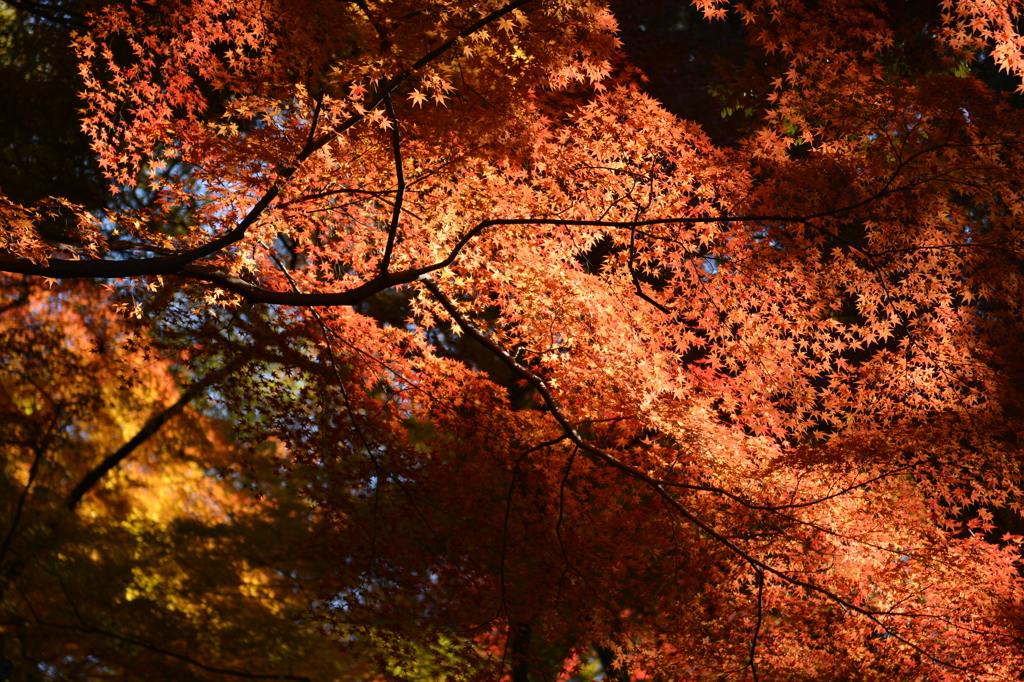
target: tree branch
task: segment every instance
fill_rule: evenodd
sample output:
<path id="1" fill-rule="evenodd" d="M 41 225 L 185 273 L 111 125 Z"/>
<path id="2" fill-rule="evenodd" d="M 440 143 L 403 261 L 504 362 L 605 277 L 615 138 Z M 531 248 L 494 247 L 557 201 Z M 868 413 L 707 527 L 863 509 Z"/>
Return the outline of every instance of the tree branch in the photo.
<path id="1" fill-rule="evenodd" d="M 36 618 L 36 622 L 43 626 L 101 635 L 152 651 L 178 660 L 210 673 L 247 679 L 272 680 L 291 680 L 297 682 L 312 682 L 310 677 L 282 674 L 265 674 L 251 673 L 235 669 L 210 666 L 188 657 L 148 643 L 94 626 L 83 621 L 81 626 L 63 624 L 49 622 Z"/>
<path id="2" fill-rule="evenodd" d="M 336 127 L 333 131 L 322 136 L 315 141 L 312 147 L 313 152 L 329 143 L 339 135 L 356 125 L 369 113 L 378 107 L 401 85 L 415 73 L 454 47 L 459 40 L 470 36 L 518 8 L 528 4 L 532 0 L 513 0 L 513 1 L 489 14 L 480 17 L 479 19 L 448 38 L 444 43 L 424 55 L 407 69 L 380 84 L 374 97 L 365 104 L 361 112 L 354 114 Z"/>
<path id="3" fill-rule="evenodd" d="M 717 217 L 649 219 L 633 221 L 575 220 L 550 218 L 494 219 L 482 221 L 465 233 L 454 245 L 446 258 L 433 264 L 378 276 L 363 284 L 345 291 L 322 293 L 281 292 L 254 285 L 219 267 L 192 262 L 198 258 L 216 251 L 215 243 L 230 244 L 242 238 L 241 234 L 226 241 L 238 232 L 246 221 L 225 236 L 201 248 L 170 257 L 152 258 L 129 261 L 115 261 L 85 258 L 70 260 L 51 259 L 43 263 L 0 253 L 0 271 L 61 279 L 97 278 L 102 279 L 153 276 L 173 276 L 209 282 L 243 297 L 249 302 L 302 307 L 311 306 L 353 306 L 386 289 L 415 282 L 422 276 L 449 266 L 455 262 L 463 249 L 477 236 L 489 228 L 500 225 L 539 226 L 545 225 L 590 226 L 624 229 L 657 225 L 715 223 L 752 221 L 807 222 L 808 218 L 793 218 L 770 216 L 723 216 Z M 250 217 L 258 210 L 258 206 L 250 210 Z"/>
<path id="4" fill-rule="evenodd" d="M 759 637 L 763 622 L 763 611 L 764 601 L 763 597 L 764 587 L 764 572 L 758 569 L 755 573 L 757 588 L 756 611 L 756 618 L 754 631 L 751 639 L 749 655 L 749 665 L 753 678 L 753 682 L 759 682 L 756 664 L 756 650 Z"/>
<path id="5" fill-rule="evenodd" d="M 49 442 L 63 413 L 64 403 L 60 403 L 55 406 L 54 414 L 46 433 L 34 446 L 34 456 L 24 490 L 18 500 L 11 524 L 0 550 L 0 563 L 6 554 L 16 533 L 27 498 L 39 473 L 39 469 L 44 453 L 49 446 Z"/>
<path id="6" fill-rule="evenodd" d="M 104 475 L 116 467 L 159 430 L 164 424 L 183 410 L 185 406 L 205 391 L 209 386 L 233 372 L 235 368 L 235 363 L 230 363 L 223 368 L 210 372 L 205 377 L 188 388 L 173 405 L 152 416 L 134 437 L 113 453 L 107 457 L 97 466 L 85 475 L 68 496 L 66 504 L 69 510 L 74 511 L 84 495 L 98 483 Z"/>
<path id="7" fill-rule="evenodd" d="M 385 250 L 381 260 L 379 276 L 384 278 L 388 273 L 398 230 L 406 186 L 402 157 L 399 124 L 389 95 L 384 100 L 386 112 L 392 124 L 392 145 L 395 167 L 397 187 Z"/>
<path id="8" fill-rule="evenodd" d="M 677 217 L 624 221 L 542 218 L 498 219 L 483 220 L 466 232 L 454 245 L 446 258 L 431 265 L 408 269 L 395 273 L 381 272 L 371 280 L 346 291 L 322 293 L 281 292 L 254 285 L 220 267 L 193 263 L 243 239 L 246 231 L 280 193 L 276 184 L 232 231 L 205 245 L 176 255 L 127 261 L 81 258 L 74 260 L 51 259 L 43 263 L 0 253 L 0 271 L 61 279 L 92 278 L 123 278 L 153 276 L 173 276 L 209 282 L 244 297 L 248 302 L 298 306 L 355 306 L 385 289 L 412 283 L 424 275 L 452 265 L 471 240 L 492 226 L 504 225 L 534 226 L 551 225 L 605 227 L 633 230 L 635 239 L 636 228 L 659 225 L 752 222 L 769 222 L 803 224 L 816 231 L 840 240 L 869 259 L 874 259 L 874 254 L 814 225 L 814 220 L 850 212 L 906 187 L 891 187 L 891 181 L 875 195 L 850 205 L 803 216 L 766 215 Z M 300 162 L 315 151 L 319 143 L 306 147 L 297 157 Z M 666 308 L 649 297 L 640 289 L 640 296 L 664 312 Z M 397 223 L 393 216 L 389 239 L 392 246 Z M 402 202 L 396 201 L 396 215 Z M 512 3 L 506 8 L 513 8 L 518 3 Z M 288 169 L 289 176 L 295 169 Z"/>

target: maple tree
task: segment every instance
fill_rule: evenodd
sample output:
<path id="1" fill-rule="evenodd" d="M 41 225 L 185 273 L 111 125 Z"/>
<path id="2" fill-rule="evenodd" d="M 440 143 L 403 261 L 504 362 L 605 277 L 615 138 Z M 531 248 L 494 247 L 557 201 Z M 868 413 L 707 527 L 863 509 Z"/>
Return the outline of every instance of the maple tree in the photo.
<path id="1" fill-rule="evenodd" d="M 1020 2 L 947 0 L 920 10 L 898 0 L 694 2 L 701 21 L 732 20 L 745 52 L 713 87 L 727 114 L 745 117 L 719 144 L 643 92 L 644 77 L 624 56 L 614 13 L 591 0 L 219 2 L 101 3 L 74 38 L 82 82 L 82 124 L 115 198 L 104 208 L 57 196 L 35 202 L 0 195 L 4 422 L 19 425 L 5 441 L 5 610 L 4 633 L 29 626 L 54 638 L 25 653 L 67 676 L 154 675 L 171 664 L 179 677 L 536 679 L 591 675 L 599 658 L 608 679 L 885 680 L 1011 680 L 1022 674 L 1018 536 L 1010 532 L 1021 509 L 1022 366 L 1021 111 L 990 85 L 996 72 L 1019 83 L 1024 65 Z M 70 653 L 55 655 L 61 627 L 81 638 Z"/>
<path id="2" fill-rule="evenodd" d="M 314 533 L 300 502 L 279 491 L 270 503 L 254 504 L 238 472 L 230 473 L 231 446 L 212 415 L 201 415 L 188 405 L 196 390 L 224 371 L 215 368 L 167 407 L 160 398 L 174 392 L 176 381 L 166 366 L 145 362 L 139 353 L 119 346 L 124 330 L 101 292 L 78 286 L 57 290 L 27 284 L 4 291 L 18 296 L 6 301 L 0 344 L 4 360 L 0 374 L 0 417 L 6 427 L 1 441 L 6 473 L 0 481 L 5 524 L 0 549 L 5 574 L 2 593 L 4 656 L 14 662 L 15 679 L 94 679 L 113 676 L 125 679 L 204 679 L 272 672 L 271 679 L 352 678 L 365 674 L 355 662 L 331 654 L 315 627 L 298 627 L 295 621 L 315 596 L 315 560 L 291 546 Z M 273 467 L 266 451 L 250 465 Z M 220 481 L 206 473 L 213 466 L 225 471 Z M 184 408 L 189 419 L 173 419 Z"/>

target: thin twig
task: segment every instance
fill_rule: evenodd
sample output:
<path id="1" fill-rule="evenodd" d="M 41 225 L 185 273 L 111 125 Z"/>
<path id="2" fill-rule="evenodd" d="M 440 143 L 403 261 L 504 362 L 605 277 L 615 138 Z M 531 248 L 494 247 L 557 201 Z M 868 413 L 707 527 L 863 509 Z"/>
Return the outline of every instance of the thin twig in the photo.
<path id="1" fill-rule="evenodd" d="M 84 622 L 79 626 L 49 622 L 36 618 L 35 622 L 42 626 L 75 631 L 101 635 L 107 637 L 170 657 L 210 673 L 246 679 L 273 680 L 291 680 L 297 682 L 312 682 L 311 677 L 282 674 L 264 674 L 254 673 L 228 668 L 221 668 L 204 664 L 192 658 L 131 637 L 125 636 Z"/>

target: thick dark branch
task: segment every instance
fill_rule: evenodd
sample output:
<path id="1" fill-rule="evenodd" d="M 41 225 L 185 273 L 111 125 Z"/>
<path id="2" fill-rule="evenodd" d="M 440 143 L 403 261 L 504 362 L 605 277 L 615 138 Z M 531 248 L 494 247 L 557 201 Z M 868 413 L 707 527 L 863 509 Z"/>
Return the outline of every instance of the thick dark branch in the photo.
<path id="1" fill-rule="evenodd" d="M 84 257 L 77 260 L 62 260 L 50 259 L 44 266 L 24 258 L 19 258 L 0 253 L 0 271 L 65 279 L 80 278 L 112 278 L 150 276 L 179 276 L 197 278 L 194 274 L 202 271 L 186 267 L 197 259 L 210 255 L 242 238 L 244 232 L 277 193 L 276 187 L 256 205 L 237 227 L 222 237 L 201 247 L 172 256 L 124 261 L 111 261 Z M 456 244 L 448 257 L 436 265 L 418 269 L 422 272 L 428 272 L 452 264 L 459 252 L 471 239 L 490 227 L 501 225 L 535 226 L 552 225 L 605 227 L 627 229 L 656 225 L 730 223 L 739 222 L 766 222 L 805 223 L 816 218 L 841 213 L 841 210 L 801 217 L 763 215 L 733 216 L 679 217 L 623 221 L 541 218 L 493 219 L 482 221 L 468 231 Z"/>
<path id="2" fill-rule="evenodd" d="M 212 372 L 187 389 L 174 404 L 151 417 L 137 434 L 116 451 L 107 457 L 96 467 L 85 475 L 68 496 L 66 506 L 73 511 L 86 493 L 98 483 L 104 475 L 116 467 L 159 430 L 165 423 L 178 414 L 193 400 L 203 393 L 212 384 L 228 375 L 234 368 L 234 364 Z"/>
<path id="3" fill-rule="evenodd" d="M 433 264 L 390 273 L 346 291 L 321 294 L 305 294 L 297 292 L 279 292 L 252 285 L 238 276 L 216 266 L 191 263 L 190 252 L 178 256 L 124 261 L 83 258 L 79 260 L 49 260 L 44 263 L 0 254 L 0 271 L 30 274 L 59 280 L 128 278 L 163 275 L 207 282 L 244 297 L 251 302 L 302 306 L 355 305 L 386 289 L 416 282 L 422 275 L 448 266 L 455 262 L 464 248 L 485 229 L 499 225 L 584 225 L 627 228 L 649 225 L 684 224 L 767 219 L 763 217 L 688 218 L 660 218 L 622 222 L 610 220 L 564 220 L 556 218 L 520 218 L 484 220 L 465 233 L 446 258 Z"/>
<path id="4" fill-rule="evenodd" d="M 18 258 L 0 252 L 0 271 L 64 279 L 87 278 L 129 278 L 149 276 L 174 275 L 186 273 L 190 264 L 197 260 L 214 254 L 243 239 L 247 230 L 278 195 L 280 190 L 275 185 L 264 196 L 231 231 L 208 243 L 191 250 L 169 256 L 117 261 L 89 258 L 82 258 L 75 260 L 60 260 L 51 258 L 42 265 L 25 258 Z"/>
<path id="5" fill-rule="evenodd" d="M 375 294 L 392 287 L 412 283 L 423 275 L 447 267 L 455 262 L 461 252 L 472 239 L 487 229 L 499 225 L 558 225 L 626 228 L 670 224 L 690 224 L 760 220 L 797 221 L 793 219 L 754 216 L 750 217 L 678 218 L 654 219 L 626 222 L 595 220 L 568 220 L 553 218 L 498 219 L 482 221 L 465 233 L 454 246 L 446 258 L 434 264 L 379 276 L 350 290 L 324 293 L 279 292 L 254 285 L 219 267 L 192 263 L 200 249 L 176 256 L 124 261 L 113 261 L 85 258 L 74 260 L 51 259 L 42 264 L 0 253 L 0 271 L 61 279 L 94 278 L 123 278 L 153 276 L 174 276 L 209 282 L 243 297 L 250 302 L 298 306 L 350 306 L 359 304 Z M 236 233 L 238 228 L 203 249 L 211 254 L 216 250 L 209 248 Z M 249 213 L 253 216 L 258 207 Z"/>
<path id="6" fill-rule="evenodd" d="M 398 230 L 406 186 L 402 157 L 399 124 L 393 108 L 390 95 L 384 101 L 387 114 L 392 125 L 392 144 L 395 167 L 397 187 L 385 250 L 381 260 L 379 276 L 384 278 L 388 273 Z"/>
<path id="7" fill-rule="evenodd" d="M 41 263 L 0 253 L 0 271 L 63 279 L 86 278 L 122 278 L 152 276 L 175 276 L 209 282 L 244 297 L 248 302 L 298 306 L 350 306 L 359 304 L 381 291 L 413 282 L 422 276 L 452 265 L 471 240 L 491 227 L 502 225 L 535 226 L 552 225 L 604 227 L 635 230 L 641 227 L 658 225 L 763 222 L 806 224 L 819 231 L 812 221 L 819 218 L 837 215 L 862 207 L 868 200 L 853 205 L 806 216 L 781 216 L 769 215 L 678 217 L 625 221 L 542 218 L 496 219 L 482 221 L 465 233 L 456 243 L 446 258 L 431 265 L 384 274 L 352 289 L 340 292 L 318 293 L 281 292 L 254 285 L 223 269 L 193 262 L 242 239 L 246 230 L 278 194 L 275 186 L 232 231 L 202 247 L 173 256 L 124 261 L 111 261 L 99 259 L 58 260 L 54 259 Z M 850 244 L 852 248 L 872 259 L 872 253 Z M 888 189 L 872 198 L 877 199 L 896 190 Z M 312 151 L 307 147 L 299 157 L 307 157 Z M 644 295 L 645 299 L 662 309 L 662 306 Z"/>

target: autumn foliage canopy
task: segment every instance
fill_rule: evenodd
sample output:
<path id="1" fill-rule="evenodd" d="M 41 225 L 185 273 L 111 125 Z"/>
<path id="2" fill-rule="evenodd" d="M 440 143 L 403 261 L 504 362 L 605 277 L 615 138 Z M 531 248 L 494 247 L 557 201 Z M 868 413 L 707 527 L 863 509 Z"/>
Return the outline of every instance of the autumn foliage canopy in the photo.
<path id="1" fill-rule="evenodd" d="M 717 94 L 743 117 L 732 141 L 716 140 L 648 95 L 648 80 L 624 48 L 616 15 L 599 0 L 355 0 L 99 2 L 74 31 L 83 129 L 112 195 L 104 208 L 57 196 L 29 202 L 0 192 L 0 512 L 0 630 L 7 658 L 38 679 L 589 680 L 603 666 L 606 680 L 1016 680 L 1024 673 L 1024 596 L 1019 551 L 1024 455 L 1024 111 L 992 82 L 1024 76 L 1024 4 L 1016 0 L 806 0 L 695 1 L 693 32 L 729 21 L 742 38 Z"/>

